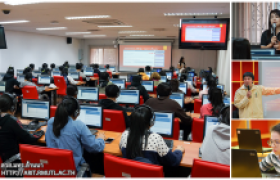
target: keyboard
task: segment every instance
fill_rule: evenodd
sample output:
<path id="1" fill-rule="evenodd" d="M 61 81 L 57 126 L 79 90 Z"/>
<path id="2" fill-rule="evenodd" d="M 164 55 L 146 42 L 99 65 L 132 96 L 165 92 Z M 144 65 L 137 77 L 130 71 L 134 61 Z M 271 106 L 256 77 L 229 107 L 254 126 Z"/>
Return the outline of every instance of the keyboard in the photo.
<path id="1" fill-rule="evenodd" d="M 98 131 L 94 129 L 90 129 L 90 131 L 94 136 Z"/>
<path id="2" fill-rule="evenodd" d="M 47 125 L 47 122 L 43 122 L 35 123 L 31 122 L 27 125 L 22 125 L 22 128 L 27 131 L 34 131 L 38 130 L 41 126 L 43 126 Z"/>
<path id="3" fill-rule="evenodd" d="M 164 140 L 169 149 L 172 149 L 173 147 L 173 140 L 169 140 L 165 139 Z"/>

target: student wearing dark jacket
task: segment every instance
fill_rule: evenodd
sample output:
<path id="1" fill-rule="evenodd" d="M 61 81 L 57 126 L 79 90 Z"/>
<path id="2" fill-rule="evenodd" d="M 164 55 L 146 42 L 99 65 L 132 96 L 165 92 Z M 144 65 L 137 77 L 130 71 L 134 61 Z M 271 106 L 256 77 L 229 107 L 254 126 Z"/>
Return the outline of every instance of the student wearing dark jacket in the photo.
<path id="1" fill-rule="evenodd" d="M 125 120 L 126 128 L 129 128 L 130 126 L 130 122 L 127 116 L 126 110 L 122 107 L 116 103 L 115 102 L 119 95 L 120 91 L 117 85 L 107 85 L 105 89 L 105 94 L 107 97 L 107 99 L 102 99 L 99 101 L 99 105 L 103 107 L 104 109 L 108 109 L 119 110 L 123 111 L 124 118 Z"/>
<path id="2" fill-rule="evenodd" d="M 162 83 L 158 85 L 157 92 L 159 96 L 159 98 L 150 98 L 145 104 L 149 106 L 155 111 L 162 111 L 173 112 L 175 117 L 176 117 L 180 118 L 180 129 L 185 131 L 184 132 L 183 140 L 187 140 L 188 135 L 191 133 L 192 119 L 181 107 L 177 102 L 169 98 L 172 92 L 171 86 L 167 83 Z"/>
<path id="3" fill-rule="evenodd" d="M 1 110 L 0 117 L 0 156 L 3 162 L 7 161 L 8 160 L 19 153 L 19 143 L 26 144 L 35 143 L 44 133 L 43 131 L 39 131 L 32 135 L 26 131 L 22 129 L 21 125 L 17 122 L 17 119 L 13 116 L 15 111 L 16 111 L 16 105 L 17 101 L 16 97 L 10 94 L 9 94 L 4 93 L 0 98 L 0 112 Z M 21 161 L 17 160 L 12 162 L 13 163 L 18 163 Z"/>
<path id="4" fill-rule="evenodd" d="M 131 85 L 127 86 L 127 89 L 133 89 L 133 87 L 134 87 L 140 91 L 140 95 L 142 95 L 145 103 L 149 98 L 149 95 L 144 86 L 141 85 L 141 76 L 133 76 L 132 80 Z"/>
<path id="5" fill-rule="evenodd" d="M 4 77 L 3 76 L 3 81 L 7 82 L 6 83 L 5 87 L 5 91 L 11 93 L 15 93 L 19 95 L 21 94 L 21 91 L 18 89 L 17 89 L 20 83 L 14 78 L 14 69 L 13 67 L 9 67 Z"/>

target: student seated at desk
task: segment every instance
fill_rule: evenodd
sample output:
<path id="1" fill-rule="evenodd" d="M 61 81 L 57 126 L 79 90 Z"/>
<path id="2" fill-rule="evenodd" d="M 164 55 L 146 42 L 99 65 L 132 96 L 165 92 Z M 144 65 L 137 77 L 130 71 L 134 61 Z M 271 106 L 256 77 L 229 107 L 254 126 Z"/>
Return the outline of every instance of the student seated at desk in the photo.
<path id="1" fill-rule="evenodd" d="M 221 120 L 220 124 L 216 125 L 213 125 L 209 127 L 208 128 L 201 147 L 202 159 L 202 160 L 214 162 L 223 164 L 230 165 L 230 108 L 231 107 L 227 106 L 223 108 L 222 108 L 220 112 L 221 116 Z"/>
<path id="2" fill-rule="evenodd" d="M 145 74 L 147 73 L 144 72 L 144 68 L 139 68 L 139 71 L 138 69 L 139 74 L 142 78 L 142 80 L 149 80 L 149 76 Z"/>
<path id="3" fill-rule="evenodd" d="M 161 77 L 158 72 L 153 72 L 151 75 L 149 80 L 152 81 L 154 81 L 154 86 L 158 86 L 161 82 L 162 84 Z"/>
<path id="4" fill-rule="evenodd" d="M 105 89 L 108 85 L 112 85 L 113 84 L 109 79 L 109 73 L 107 72 L 102 72 L 100 73 L 99 84 L 99 94 L 105 94 Z"/>
<path id="5" fill-rule="evenodd" d="M 76 71 L 79 72 L 79 76 L 83 78 L 84 80 L 86 77 L 85 75 L 82 71 L 82 67 L 83 67 L 82 63 L 76 63 Z"/>
<path id="6" fill-rule="evenodd" d="M 211 76 L 207 78 L 207 88 L 199 92 L 199 99 L 202 99 L 203 94 L 208 94 L 208 89 L 211 88 L 217 88 L 216 78 L 215 78 Z"/>
<path id="7" fill-rule="evenodd" d="M 125 120 L 126 128 L 129 128 L 130 126 L 130 122 L 127 116 L 126 110 L 118 104 L 116 103 L 116 99 L 118 98 L 120 91 L 119 87 L 117 85 L 111 84 L 113 85 L 107 85 L 105 89 L 105 94 L 107 97 L 107 99 L 102 99 L 99 101 L 99 105 L 103 107 L 103 109 L 106 109 L 119 110 L 123 111 L 124 118 Z"/>
<path id="8" fill-rule="evenodd" d="M 94 73 L 97 73 L 100 78 L 100 74 L 99 65 L 98 64 L 94 64 L 90 66 L 93 67 Z"/>
<path id="9" fill-rule="evenodd" d="M 280 124 L 278 124 L 271 128 L 271 139 L 267 142 L 270 147 L 271 145 L 272 151 L 272 152 L 267 155 L 259 164 L 261 171 L 264 172 L 268 171 L 272 168 L 274 167 L 274 169 L 278 172 L 276 173 L 280 173 L 280 162 L 279 158 L 280 154 Z"/>
<path id="10" fill-rule="evenodd" d="M 15 95 L 4 93 L 0 98 L 0 138 L 0 156 L 3 162 L 3 163 L 11 158 L 16 156 L 19 152 L 19 143 L 30 144 L 34 143 L 44 135 L 44 131 L 38 131 L 32 135 L 26 131 L 22 129 L 18 122 L 17 123 L 17 118 L 14 117 L 14 113 L 16 112 L 17 103 L 17 99 Z M 15 159 L 17 160 L 10 162 L 13 163 L 21 163 L 20 159 Z M 17 168 L 13 169 L 6 169 L 9 170 L 17 170 Z"/>
<path id="11" fill-rule="evenodd" d="M 192 118 L 186 114 L 179 104 L 175 101 L 169 98 L 169 97 L 172 93 L 172 91 L 170 85 L 167 83 L 162 83 L 158 85 L 157 91 L 159 98 L 150 98 L 145 104 L 151 107 L 154 111 L 173 112 L 175 117 L 181 118 L 180 119 L 180 129 L 185 131 L 184 132 L 183 140 L 187 140 L 187 138 L 191 131 L 192 122 Z"/>
<path id="12" fill-rule="evenodd" d="M 66 93 L 67 91 L 67 96 L 70 96 L 76 99 L 77 99 L 77 97 L 78 91 L 77 86 L 72 85 L 68 85 L 67 88 Z"/>
<path id="13" fill-rule="evenodd" d="M 119 146 L 122 152 L 123 157 L 137 161 L 159 165 L 175 166 L 179 166 L 182 158 L 182 153 L 184 153 L 184 148 L 178 145 L 175 151 L 170 150 L 161 136 L 155 133 L 151 133 L 149 130 L 154 124 L 154 120 L 155 116 L 153 111 L 149 106 L 143 105 L 136 108 L 135 112 L 131 113 L 131 127 L 122 134 Z"/>
<path id="14" fill-rule="evenodd" d="M 20 83 L 14 78 L 14 69 L 13 67 L 9 67 L 6 73 L 3 78 L 4 79 L 2 80 L 6 82 L 5 87 L 5 91 L 11 93 L 16 93 L 18 95 L 22 94 L 20 90 L 17 90 L 19 86 Z"/>
<path id="15" fill-rule="evenodd" d="M 93 153 L 102 152 L 105 146 L 104 139 L 104 135 L 98 136 L 102 139 L 96 139 L 96 136 L 92 134 L 86 125 L 81 121 L 77 119 L 79 115 L 80 111 L 80 107 L 76 99 L 72 97 L 66 96 L 58 106 L 55 116 L 51 118 L 48 122 L 47 130 L 45 135 L 47 147 L 72 150 L 75 162 L 76 170 L 79 171 L 82 164 L 86 162 L 83 157 L 83 153 L 84 149 L 89 153 Z"/>
<path id="16" fill-rule="evenodd" d="M 216 88 L 210 88 L 208 92 L 208 98 L 210 103 L 205 104 L 201 107 L 200 112 L 200 118 L 204 119 L 205 114 L 206 115 L 219 117 L 220 113 L 220 111 L 224 106 L 222 93 L 220 89 Z"/>
<path id="17" fill-rule="evenodd" d="M 169 81 L 170 87 L 171 85 L 172 93 L 174 92 L 175 93 L 183 93 L 183 91 L 179 89 L 180 83 L 178 80 L 174 79 L 173 79 Z"/>
<path id="18" fill-rule="evenodd" d="M 110 65 L 108 64 L 105 65 L 106 71 L 107 72 L 111 72 L 112 74 L 112 71 L 110 71 Z"/>
<path id="19" fill-rule="evenodd" d="M 129 85 L 128 84 L 127 89 L 138 89 L 140 91 L 140 95 L 142 95 L 145 103 L 149 98 L 149 95 L 147 91 L 143 85 L 141 85 L 141 77 L 139 76 L 133 76 L 132 80 L 131 85 Z"/>
<path id="20" fill-rule="evenodd" d="M 198 92 L 197 91 L 192 84 L 188 81 L 187 80 L 187 78 L 185 74 L 181 75 L 181 76 L 179 81 L 182 82 L 187 82 L 188 83 L 188 89 L 190 89 L 193 94 L 197 94 Z"/>
<path id="21" fill-rule="evenodd" d="M 50 92 L 43 92 L 47 89 L 49 88 L 46 86 L 38 86 L 34 83 L 32 81 L 32 73 L 29 72 L 25 74 L 25 80 L 26 81 L 22 82 L 21 81 L 20 88 L 23 88 L 25 86 L 35 86 L 39 95 L 39 97 L 37 98 L 42 99 L 50 99 Z"/>
<path id="22" fill-rule="evenodd" d="M 50 71 L 48 67 L 48 64 L 47 63 L 43 63 L 42 66 L 41 71 L 41 75 L 50 75 Z"/>
<path id="23" fill-rule="evenodd" d="M 52 72 L 53 70 L 56 66 L 53 62 L 50 66 L 51 67 L 50 71 Z"/>
<path id="24" fill-rule="evenodd" d="M 68 76 L 68 69 L 64 67 L 62 71 L 62 76 L 63 76 L 65 80 L 67 85 L 69 84 L 74 85 L 79 85 L 86 84 L 86 82 L 84 81 L 76 81 L 70 76 Z"/>
<path id="25" fill-rule="evenodd" d="M 32 77 L 33 78 L 37 77 L 36 76 L 33 72 L 35 68 L 35 64 L 31 63 L 32 64 L 29 64 L 30 69 L 31 67 Z"/>

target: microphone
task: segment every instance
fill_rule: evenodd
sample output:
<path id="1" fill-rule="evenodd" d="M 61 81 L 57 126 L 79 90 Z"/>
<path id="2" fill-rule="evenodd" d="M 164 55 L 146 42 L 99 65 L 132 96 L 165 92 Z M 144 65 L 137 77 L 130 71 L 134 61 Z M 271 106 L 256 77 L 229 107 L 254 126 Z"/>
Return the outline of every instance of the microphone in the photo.
<path id="1" fill-rule="evenodd" d="M 276 35 L 276 23 L 273 23 L 272 25 L 274 33 L 273 33 L 275 37 Z"/>
<path id="2" fill-rule="evenodd" d="M 247 87 L 249 92 L 249 89 L 250 91 L 249 85 Z"/>

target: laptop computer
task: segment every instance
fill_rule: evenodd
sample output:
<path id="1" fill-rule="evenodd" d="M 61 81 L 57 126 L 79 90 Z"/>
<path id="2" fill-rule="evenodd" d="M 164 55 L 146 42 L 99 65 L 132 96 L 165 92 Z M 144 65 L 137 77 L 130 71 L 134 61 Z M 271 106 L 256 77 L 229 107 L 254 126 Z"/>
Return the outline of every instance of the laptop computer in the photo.
<path id="1" fill-rule="evenodd" d="M 252 177 L 250 178 L 257 177 L 262 177 L 261 171 L 259 167 L 257 152 L 256 150 L 238 149 L 231 149 L 231 177 Z"/>
<path id="2" fill-rule="evenodd" d="M 253 149 L 257 151 L 259 153 L 271 152 L 271 148 L 264 149 L 262 146 L 261 133 L 262 132 L 258 129 L 236 129 L 237 137 L 238 137 L 239 149 Z"/>
<path id="3" fill-rule="evenodd" d="M 174 115 L 174 113 L 170 112 L 154 112 L 155 116 L 155 119 L 154 124 L 150 129 L 150 131 L 158 134 L 162 136 L 163 138 L 166 137 L 168 138 L 173 137 Z M 173 140 L 164 139 L 165 142 L 169 148 L 170 149 L 174 148 L 173 147 Z"/>

